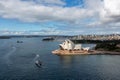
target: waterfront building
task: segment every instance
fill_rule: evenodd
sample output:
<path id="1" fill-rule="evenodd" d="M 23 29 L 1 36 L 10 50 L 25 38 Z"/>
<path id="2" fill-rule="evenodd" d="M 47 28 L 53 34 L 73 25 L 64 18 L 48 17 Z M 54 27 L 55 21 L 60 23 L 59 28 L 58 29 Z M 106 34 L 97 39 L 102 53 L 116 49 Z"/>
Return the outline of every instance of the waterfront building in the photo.
<path id="1" fill-rule="evenodd" d="M 89 47 L 87 47 L 83 48 L 81 44 L 75 44 L 70 40 L 69 39 L 65 40 L 62 44 L 58 44 L 60 45 L 60 49 L 63 50 L 84 50 L 88 51 L 89 49 Z"/>

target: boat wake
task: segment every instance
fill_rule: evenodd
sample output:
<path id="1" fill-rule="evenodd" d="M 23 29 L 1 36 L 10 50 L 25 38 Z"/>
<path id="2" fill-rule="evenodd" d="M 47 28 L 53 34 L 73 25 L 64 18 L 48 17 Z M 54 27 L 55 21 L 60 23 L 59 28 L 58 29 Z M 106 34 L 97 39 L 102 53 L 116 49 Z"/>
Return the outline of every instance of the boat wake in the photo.
<path id="1" fill-rule="evenodd" d="M 4 58 L 7 64 L 11 64 L 10 56 L 16 51 L 16 47 L 12 46 L 14 47 L 10 47 L 12 48 L 11 51 L 6 54 Z"/>
<path id="2" fill-rule="evenodd" d="M 34 61 L 39 60 L 39 56 L 40 57 L 37 53 L 35 57 L 33 60 Z"/>
<path id="3" fill-rule="evenodd" d="M 0 42 L 1 45 L 0 46 L 1 48 L 6 47 L 7 43 L 8 42 L 3 41 L 5 42 Z"/>
<path id="4" fill-rule="evenodd" d="M 39 59 L 39 55 L 37 54 L 34 59 L 33 62 L 34 60 L 35 65 L 39 68 L 41 68 L 42 63 Z"/>

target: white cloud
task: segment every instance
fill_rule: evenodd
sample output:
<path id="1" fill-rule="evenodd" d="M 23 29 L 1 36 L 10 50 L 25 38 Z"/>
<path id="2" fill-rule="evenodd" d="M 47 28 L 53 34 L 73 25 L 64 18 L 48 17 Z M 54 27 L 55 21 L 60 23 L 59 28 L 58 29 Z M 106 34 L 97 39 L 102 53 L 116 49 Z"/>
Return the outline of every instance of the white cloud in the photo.
<path id="1" fill-rule="evenodd" d="M 0 35 L 21 35 L 25 33 L 24 31 L 0 31 Z"/>
<path id="2" fill-rule="evenodd" d="M 119 25 L 120 21 L 120 0 L 105 0 L 102 2 L 98 2 L 101 0 L 98 0 L 93 3 L 91 2 L 87 2 L 90 4 L 89 7 L 96 7 L 92 9 L 94 9 L 94 10 L 97 14 L 96 18 L 95 16 L 94 16 L 96 19 L 96 21 L 94 21 L 88 24 L 90 26 L 98 26 L 102 27 L 100 26 L 112 28 L 115 27 L 116 28 L 120 27 L 120 23 Z M 90 1 L 92 0 L 87 0 Z M 99 3 L 101 4 L 98 4 Z M 92 5 L 93 4 L 95 5 Z M 90 6 L 91 5 L 93 6 Z"/>
<path id="3" fill-rule="evenodd" d="M 43 4 L 56 5 L 65 5 L 65 2 L 64 2 L 60 0 L 36 0 L 38 4 L 39 3 Z"/>
<path id="4" fill-rule="evenodd" d="M 18 19 L 22 21 L 31 22 L 36 22 L 51 21 L 61 21 L 72 22 L 78 20 L 79 20 L 86 17 L 91 16 L 93 15 L 93 11 L 88 9 L 84 9 L 76 7 L 70 7 L 72 8 L 67 7 L 53 6 L 48 6 L 40 5 L 39 3 L 39 5 L 31 1 L 30 2 L 17 0 L 1 0 L 0 3 L 0 16 L 4 18 L 13 18 Z"/>
<path id="5" fill-rule="evenodd" d="M 61 0 L 28 0 L 24 1 L 18 0 L 0 0 L 0 16 L 4 18 L 8 18 L 17 19 L 22 21 L 31 22 L 36 22 L 53 21 L 62 21 L 79 23 L 82 19 L 90 17 L 96 18 L 98 21 L 96 24 L 113 22 L 120 22 L 120 0 L 104 0 L 104 2 L 101 2 L 101 0 L 85 0 L 85 8 L 73 7 L 65 7 L 59 6 L 53 5 L 55 6 L 50 6 L 42 5 L 46 3 L 51 4 L 57 4 L 62 5 L 67 4 Z M 94 22 L 89 24 L 93 24 L 96 22 L 92 21 Z M 40 3 L 41 4 L 36 4 L 36 3 Z"/>
<path id="6" fill-rule="evenodd" d="M 46 29 L 42 31 L 44 32 L 34 32 L 34 34 L 45 34 L 45 32 L 51 34 L 68 34 L 72 32 L 77 33 L 85 33 L 85 30 L 89 32 L 90 32 L 87 28 L 82 31 L 83 29 L 80 28 L 91 26 L 96 26 L 98 27 L 105 26 L 101 28 L 107 27 L 112 28 L 108 30 L 116 29 L 119 29 L 120 25 L 120 0 L 103 0 L 105 1 L 97 0 L 85 0 L 84 8 L 76 6 L 77 7 L 62 7 L 68 3 L 63 2 L 63 0 L 0 0 L 0 17 L 13 19 L 17 19 L 21 21 L 30 22 L 38 22 L 55 21 L 64 22 L 64 24 L 65 24 L 71 28 L 74 26 L 75 30 L 72 31 L 73 30 L 67 29 L 71 31 L 65 31 L 64 31 L 56 29 L 50 30 L 52 29 Z M 93 27 L 91 31 L 94 31 L 94 29 Z M 104 33 L 104 30 L 100 32 L 103 33 Z M 98 32 L 99 34 L 99 30 L 95 30 Z M 106 29 L 107 31 L 108 29 L 108 28 Z M 108 32 L 113 32 L 111 31 L 110 31 Z M 15 34 L 20 34 L 18 33 L 17 33 Z M 119 32 L 118 30 L 117 32 Z M 22 32 L 21 34 L 23 34 Z"/>
<path id="7" fill-rule="evenodd" d="M 0 31 L 0 35 L 54 35 L 61 34 L 59 30 L 54 31 L 52 30 L 53 31 L 49 30 L 42 30 L 38 31 Z"/>
<path id="8" fill-rule="evenodd" d="M 114 22 L 112 23 L 120 22 L 120 0 L 104 0 L 104 6 L 102 10 L 101 9 L 101 13 L 100 17 L 103 23 L 109 23 Z"/>
<path id="9" fill-rule="evenodd" d="M 92 9 L 92 10 L 99 11 L 101 8 L 103 4 L 104 3 L 100 0 L 84 0 L 85 6 L 85 8 Z"/>

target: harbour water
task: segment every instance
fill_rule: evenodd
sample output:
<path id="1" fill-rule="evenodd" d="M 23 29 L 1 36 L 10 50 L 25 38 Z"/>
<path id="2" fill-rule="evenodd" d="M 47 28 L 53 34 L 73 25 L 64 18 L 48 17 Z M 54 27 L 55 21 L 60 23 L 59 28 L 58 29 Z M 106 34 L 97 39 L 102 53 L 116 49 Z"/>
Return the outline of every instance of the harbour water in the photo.
<path id="1" fill-rule="evenodd" d="M 60 56 L 54 55 L 50 52 L 58 48 L 58 44 L 62 42 L 60 41 L 42 41 L 42 38 L 40 37 L 36 37 L 38 38 L 18 38 L 4 39 L 0 39 L 0 80 L 120 80 L 120 55 L 88 55 L 70 56 Z M 42 63 L 42 65 L 39 69 L 35 64 L 35 60 L 36 60 L 39 59 Z M 23 43 L 17 43 L 18 40 L 23 41 Z"/>

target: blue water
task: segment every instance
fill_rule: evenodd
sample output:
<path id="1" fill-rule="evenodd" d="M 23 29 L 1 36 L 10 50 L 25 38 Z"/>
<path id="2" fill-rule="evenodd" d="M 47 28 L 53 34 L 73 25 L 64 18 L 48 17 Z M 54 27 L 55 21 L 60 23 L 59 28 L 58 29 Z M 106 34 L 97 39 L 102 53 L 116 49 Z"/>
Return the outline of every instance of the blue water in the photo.
<path id="1" fill-rule="evenodd" d="M 0 80 L 120 80 L 120 56 L 118 55 L 88 55 L 70 56 L 60 56 L 54 55 L 50 52 L 58 48 L 58 44 L 62 42 L 58 41 L 44 41 L 40 40 L 43 38 L 13 38 L 9 39 L 0 39 Z M 42 64 L 41 68 L 38 68 L 35 64 L 35 60 L 37 59 L 36 55 L 39 55 L 39 59 L 42 63 Z M 17 43 L 17 40 L 23 41 L 23 43 Z"/>

